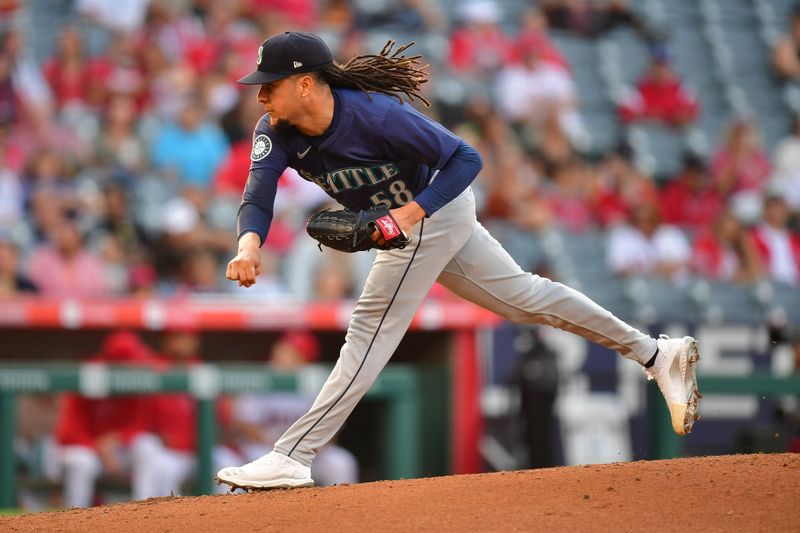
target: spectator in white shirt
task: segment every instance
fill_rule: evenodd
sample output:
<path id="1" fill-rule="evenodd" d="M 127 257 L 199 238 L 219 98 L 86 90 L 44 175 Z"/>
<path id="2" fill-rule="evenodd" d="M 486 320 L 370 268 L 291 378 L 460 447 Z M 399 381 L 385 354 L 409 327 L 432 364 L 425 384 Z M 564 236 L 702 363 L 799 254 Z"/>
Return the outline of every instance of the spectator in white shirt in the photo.
<path id="1" fill-rule="evenodd" d="M 149 0 L 77 0 L 75 8 L 77 12 L 87 17 L 101 26 L 113 31 L 125 33 L 132 33 L 141 27 L 146 15 Z"/>
<path id="2" fill-rule="evenodd" d="M 800 214 L 800 113 L 794 117 L 793 133 L 779 142 L 774 154 L 774 172 L 771 186 L 780 190 L 791 211 Z"/>
<path id="3" fill-rule="evenodd" d="M 632 276 L 639 275 L 664 277 L 677 282 L 684 280 L 691 255 L 691 250 L 688 240 L 681 230 L 673 226 L 660 223 L 660 216 L 656 205 L 644 202 L 633 208 L 629 223 L 617 227 L 610 233 L 607 254 L 607 261 L 610 269 L 617 274 L 623 276 Z"/>
<path id="4" fill-rule="evenodd" d="M 793 285 L 800 285 L 800 236 L 790 231 L 788 226 L 789 218 L 789 210 L 785 199 L 778 194 L 772 193 L 767 196 L 764 203 L 763 222 L 753 230 L 756 245 L 761 255 L 768 274 L 773 281 Z"/>
<path id="5" fill-rule="evenodd" d="M 501 70 L 498 76 L 496 88 L 496 98 L 502 114 L 513 123 L 520 124 L 541 125 L 550 114 L 555 111 L 559 114 L 559 122 L 564 133 L 571 138 L 580 136 L 583 130 L 577 108 L 577 93 L 575 85 L 569 73 L 563 68 L 543 60 L 536 49 L 526 48 L 521 51 L 522 63 L 509 65 Z"/>
<path id="6" fill-rule="evenodd" d="M 0 166 L 0 228 L 6 227 L 10 227 L 20 221 L 23 215 L 24 193 L 22 184 L 19 179 L 18 175 L 10 169 L 4 166 Z"/>

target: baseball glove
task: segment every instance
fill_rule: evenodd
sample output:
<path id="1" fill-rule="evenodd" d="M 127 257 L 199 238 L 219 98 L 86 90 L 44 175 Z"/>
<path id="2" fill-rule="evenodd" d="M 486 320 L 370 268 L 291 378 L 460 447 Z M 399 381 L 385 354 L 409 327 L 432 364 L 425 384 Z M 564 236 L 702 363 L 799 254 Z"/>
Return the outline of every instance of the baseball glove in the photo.
<path id="1" fill-rule="evenodd" d="M 378 208 L 357 212 L 346 210 L 323 210 L 313 215 L 307 223 L 307 231 L 309 235 L 323 245 L 345 252 L 354 252 L 377 248 L 386 250 L 391 249 L 401 249 L 410 243 L 409 239 L 386 208 Z M 372 237 L 377 233 L 378 240 L 383 243 L 379 243 Z"/>

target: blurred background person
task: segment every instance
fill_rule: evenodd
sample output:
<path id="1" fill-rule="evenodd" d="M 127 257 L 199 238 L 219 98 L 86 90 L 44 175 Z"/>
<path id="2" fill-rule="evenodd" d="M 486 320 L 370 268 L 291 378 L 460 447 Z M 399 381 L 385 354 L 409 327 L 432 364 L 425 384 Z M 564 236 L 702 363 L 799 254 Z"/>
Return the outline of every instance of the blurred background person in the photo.
<path id="1" fill-rule="evenodd" d="M 96 110 L 105 104 L 107 94 L 105 84 L 109 77 L 111 69 L 106 59 L 101 56 L 92 58 L 87 58 L 82 35 L 77 27 L 65 24 L 61 28 L 58 38 L 58 45 L 53 56 L 45 61 L 43 69 L 45 77 L 53 92 L 58 111 L 70 111 L 76 108 L 80 109 Z"/>
<path id="2" fill-rule="evenodd" d="M 153 461 L 160 460 L 159 468 L 161 485 L 158 489 L 160 494 L 185 494 L 184 487 L 196 472 L 197 462 L 197 400 L 189 394 L 171 393 L 148 396 L 148 429 L 161 439 L 164 449 Z M 200 363 L 201 336 L 197 327 L 184 317 L 185 323 L 168 327 L 162 334 L 157 364 L 161 370 L 187 370 Z M 215 469 L 242 460 L 230 446 L 223 443 L 229 438 L 232 420 L 232 405 L 229 398 L 224 397 L 217 400 L 216 413 L 221 442 L 212 447 L 212 461 Z M 225 488 L 219 486 L 220 492 L 227 492 Z"/>
<path id="3" fill-rule="evenodd" d="M 688 240 L 678 228 L 661 223 L 658 206 L 648 203 L 643 203 L 632 208 L 629 224 L 616 227 L 609 234 L 607 257 L 607 264 L 613 272 L 621 276 L 654 276 L 679 281 L 684 279 L 690 259 L 691 251 Z"/>
<path id="4" fill-rule="evenodd" d="M 593 192 L 592 182 L 594 177 L 589 168 L 582 160 L 576 158 L 557 166 L 553 170 L 552 178 L 544 183 L 541 194 L 553 216 L 555 226 L 571 233 L 579 233 L 587 231 L 593 227 L 593 218 L 591 210 L 591 196 Z"/>
<path id="5" fill-rule="evenodd" d="M 545 61 L 541 55 L 542 51 L 534 48 L 520 49 L 521 63 L 507 65 L 497 74 L 496 91 L 499 108 L 509 122 L 520 129 L 542 127 L 550 116 L 568 138 L 576 138 L 581 135 L 582 127 L 577 107 L 577 91 L 569 72 L 562 67 Z"/>
<path id="6" fill-rule="evenodd" d="M 780 36 L 776 41 L 773 48 L 772 61 L 772 65 L 776 74 L 785 80 L 791 82 L 795 82 L 800 81 L 800 5 L 796 5 L 791 11 L 788 32 Z"/>
<path id="7" fill-rule="evenodd" d="M 20 30 L 13 26 L 4 28 L 0 32 L 0 120 L 20 124 L 24 119 L 34 115 L 42 116 L 52 111 L 54 102 L 52 91 L 45 78 L 39 65 L 31 53 Z"/>
<path id="8" fill-rule="evenodd" d="M 793 117 L 791 134 L 781 139 L 775 150 L 773 159 L 774 163 L 774 173 L 770 180 L 769 189 L 780 191 L 790 209 L 795 216 L 800 216 L 800 112 Z"/>
<path id="9" fill-rule="evenodd" d="M 196 97 L 183 102 L 176 120 L 163 124 L 151 147 L 151 157 L 154 168 L 176 175 L 179 182 L 203 188 L 208 187 L 215 172 L 223 160 L 228 148 L 228 143 L 218 125 L 208 120 L 205 115 L 206 105 L 201 98 Z"/>
<path id="10" fill-rule="evenodd" d="M 556 45 L 550 38 L 548 34 L 548 21 L 541 9 L 535 6 L 527 6 L 522 12 L 520 18 L 520 27 L 514 39 L 514 48 L 517 54 L 524 56 L 526 51 L 531 50 L 545 62 L 569 71 L 570 67 L 568 62 Z"/>
<path id="11" fill-rule="evenodd" d="M 34 294 L 38 292 L 37 286 L 32 282 L 20 271 L 19 264 L 19 251 L 18 247 L 9 236 L 0 233 L 0 299 L 29 294 Z"/>
<path id="12" fill-rule="evenodd" d="M 493 0 L 470 0 L 459 6 L 459 17 L 460 25 L 451 32 L 448 66 L 454 71 L 468 78 L 482 79 L 490 77 L 510 62 L 513 57 L 512 40 L 503 30 L 500 24 L 503 15 L 501 6 Z"/>
<path id="13" fill-rule="evenodd" d="M 628 26 L 649 42 L 656 42 L 660 36 L 638 15 L 631 9 L 627 0 L 542 0 L 541 5 L 550 26 L 555 29 L 566 30 L 574 32 L 585 37 L 594 38 L 622 26 Z"/>
<path id="14" fill-rule="evenodd" d="M 69 392 L 61 400 L 56 430 L 64 487 L 64 506 L 69 507 L 88 507 L 95 504 L 95 483 L 100 476 L 107 476 L 123 482 L 130 480 L 133 500 L 166 495 L 160 491 L 162 445 L 157 437 L 147 431 L 149 400 L 145 395 L 124 395 L 98 399 L 85 397 Z M 88 362 L 119 365 L 153 367 L 153 355 L 136 335 L 130 332 L 115 332 L 105 337 L 99 353 L 89 358 Z"/>
<path id="15" fill-rule="evenodd" d="M 752 235 L 728 209 L 718 214 L 716 219 L 698 232 L 692 245 L 691 270 L 703 277 L 714 280 L 741 283 L 749 283 L 759 280 L 764 274 L 764 265 Z"/>
<path id="16" fill-rule="evenodd" d="M 769 277 L 774 281 L 793 286 L 800 284 L 800 236 L 789 227 L 790 214 L 785 200 L 778 194 L 768 194 L 764 202 L 763 221 L 753 229 L 753 236 Z"/>
<path id="17" fill-rule="evenodd" d="M 711 224 L 718 216 L 724 205 L 724 200 L 706 171 L 703 160 L 693 154 L 685 154 L 683 161 L 683 167 L 679 174 L 672 178 L 665 184 L 659 197 L 661 211 L 665 223 L 676 225 L 685 231 L 692 233 Z"/>
<path id="18" fill-rule="evenodd" d="M 25 214 L 25 189 L 18 173 L 6 163 L 4 149 L 7 144 L 8 126 L 0 123 L 0 229 L 9 228 L 18 224 L 22 221 Z"/>
<path id="19" fill-rule="evenodd" d="M 635 154 L 632 148 L 625 142 L 619 144 L 605 155 L 598 168 L 596 177 L 595 190 L 592 202 L 592 210 L 596 220 L 596 224 L 603 228 L 610 228 L 627 222 L 633 207 L 641 203 L 658 203 L 660 192 L 652 179 L 636 167 L 634 160 Z"/>
<path id="20" fill-rule="evenodd" d="M 684 127 L 696 120 L 700 112 L 700 106 L 697 97 L 687 88 L 671 65 L 668 50 L 661 45 L 653 50 L 650 64 L 643 76 L 637 83 L 635 90 L 629 91 L 619 106 L 618 111 L 622 120 L 626 122 L 651 121 L 675 127 Z"/>
<path id="21" fill-rule="evenodd" d="M 28 271 L 34 284 L 38 286 L 43 296 L 52 297 L 68 297 L 97 298 L 109 295 L 109 284 L 106 274 L 106 268 L 102 260 L 84 246 L 83 237 L 76 223 L 66 218 L 61 220 L 60 225 L 51 232 L 50 243 L 39 246 L 31 255 L 28 266 Z"/>
<path id="22" fill-rule="evenodd" d="M 717 148 L 712 157 L 710 170 L 720 193 L 726 197 L 741 191 L 758 194 L 762 191 L 771 171 L 771 163 L 761 147 L 759 138 L 755 126 L 748 118 L 738 118 L 733 121 L 724 137 L 721 145 Z"/>
<path id="23" fill-rule="evenodd" d="M 128 180 L 134 180 L 136 176 L 145 171 L 148 166 L 148 154 L 143 140 L 136 130 L 137 120 L 137 103 L 131 95 L 118 94 L 113 96 L 105 107 L 99 125 L 101 132 L 94 140 L 93 151 L 93 164 L 106 171 L 119 173 Z"/>
<path id="24" fill-rule="evenodd" d="M 375 3 L 363 3 L 355 2 L 356 12 L 356 26 L 362 30 L 379 29 L 387 32 L 423 34 L 443 30 L 446 26 L 446 21 L 438 1 L 408 0 L 400 0 L 395 2 Z"/>
<path id="25" fill-rule="evenodd" d="M 336 302 L 343 299 L 352 298 L 356 296 L 348 270 L 348 258 L 337 256 L 326 257 L 327 258 L 320 262 L 315 274 L 313 295 L 315 300 L 320 301 Z"/>
<path id="26" fill-rule="evenodd" d="M 525 449 L 527 456 L 524 464 L 526 468 L 547 468 L 557 465 L 553 445 L 556 429 L 554 421 L 554 410 L 559 384 L 559 372 L 556 359 L 558 355 L 544 340 L 538 326 L 518 327 L 514 341 L 514 346 L 520 358 L 514 376 L 520 395 L 520 413 L 522 417 Z"/>

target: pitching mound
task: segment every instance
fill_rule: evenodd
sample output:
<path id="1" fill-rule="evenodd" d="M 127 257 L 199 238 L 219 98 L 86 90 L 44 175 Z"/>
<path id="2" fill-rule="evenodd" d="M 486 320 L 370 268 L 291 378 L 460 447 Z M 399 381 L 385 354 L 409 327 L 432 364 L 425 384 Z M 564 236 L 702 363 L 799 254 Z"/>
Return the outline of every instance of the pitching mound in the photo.
<path id="1" fill-rule="evenodd" d="M 795 531 L 800 523 L 800 454 L 727 456 L 589 466 L 372 483 L 344 486 L 218 496 L 162 498 L 95 508 L 0 518 L 0 531 L 83 532 L 152 531 L 189 532 L 409 530 L 440 531 L 576 530 L 581 531 L 690 530 Z"/>

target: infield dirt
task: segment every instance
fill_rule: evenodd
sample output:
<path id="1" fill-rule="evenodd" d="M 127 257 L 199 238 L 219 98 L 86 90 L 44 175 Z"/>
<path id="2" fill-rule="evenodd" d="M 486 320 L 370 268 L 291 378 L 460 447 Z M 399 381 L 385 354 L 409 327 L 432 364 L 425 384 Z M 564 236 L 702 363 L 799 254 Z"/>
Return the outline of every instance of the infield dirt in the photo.
<path id="1" fill-rule="evenodd" d="M 800 531 L 800 454 L 724 456 L 598 465 L 369 483 L 354 485 L 200 497 L 171 497 L 79 510 L 70 510 L 0 518 L 0 531 L 27 532 L 209 532 L 240 533 L 254 531 L 686 531 Z"/>

